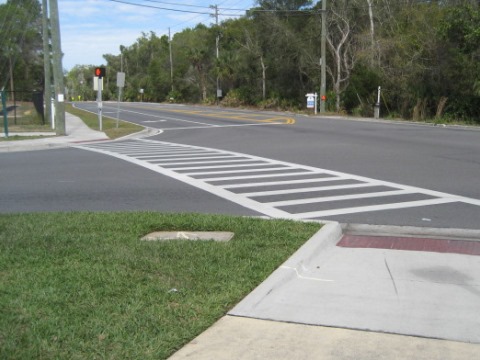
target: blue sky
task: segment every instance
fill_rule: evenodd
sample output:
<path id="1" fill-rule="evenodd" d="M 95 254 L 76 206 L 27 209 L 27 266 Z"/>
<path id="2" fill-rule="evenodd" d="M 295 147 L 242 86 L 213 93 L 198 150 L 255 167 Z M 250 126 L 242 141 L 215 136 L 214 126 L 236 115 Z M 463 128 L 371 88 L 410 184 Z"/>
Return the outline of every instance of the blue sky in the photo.
<path id="1" fill-rule="evenodd" d="M 220 14 L 244 14 L 244 12 L 229 9 L 247 9 L 254 6 L 255 0 L 188 0 L 184 1 L 176 0 L 159 1 L 155 0 L 120 0 L 126 2 L 179 10 L 203 13 L 203 14 L 157 9 L 130 5 L 110 0 L 58 0 L 59 9 L 64 69 L 69 70 L 76 65 L 100 65 L 105 63 L 102 54 L 120 54 L 120 45 L 130 46 L 140 37 L 142 32 L 148 33 L 153 30 L 158 36 L 166 35 L 170 26 L 172 35 L 188 27 L 194 27 L 197 23 L 212 24 L 216 21 L 209 13 L 213 14 L 213 9 L 209 8 L 210 5 L 218 5 Z M 220 16 L 219 21 L 226 20 L 227 16 Z"/>

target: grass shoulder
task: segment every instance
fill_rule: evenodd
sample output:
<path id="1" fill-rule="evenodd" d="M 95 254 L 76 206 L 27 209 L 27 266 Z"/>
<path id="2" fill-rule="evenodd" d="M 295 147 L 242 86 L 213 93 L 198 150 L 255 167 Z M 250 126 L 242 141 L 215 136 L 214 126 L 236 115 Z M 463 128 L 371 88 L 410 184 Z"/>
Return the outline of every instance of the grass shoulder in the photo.
<path id="1" fill-rule="evenodd" d="M 103 117 L 102 122 L 102 131 L 111 139 L 115 139 L 135 133 L 143 130 L 145 127 L 128 122 L 120 120 L 118 122 L 118 129 L 117 126 L 117 120 Z M 71 114 L 76 116 L 80 118 L 87 126 L 94 130 L 99 130 L 98 115 L 75 107 L 70 104 L 66 104 L 65 110 Z"/>
<path id="2" fill-rule="evenodd" d="M 152 212 L 133 212 L 129 213 L 41 213 L 0 215 L 0 344 L 0 358 L 114 358 L 165 359 L 214 323 L 250 292 L 290 256 L 320 228 L 320 224 L 278 220 L 198 214 L 167 214 Z M 226 243 L 210 241 L 140 241 L 141 237 L 154 231 L 229 231 L 235 234 L 233 239 Z"/>

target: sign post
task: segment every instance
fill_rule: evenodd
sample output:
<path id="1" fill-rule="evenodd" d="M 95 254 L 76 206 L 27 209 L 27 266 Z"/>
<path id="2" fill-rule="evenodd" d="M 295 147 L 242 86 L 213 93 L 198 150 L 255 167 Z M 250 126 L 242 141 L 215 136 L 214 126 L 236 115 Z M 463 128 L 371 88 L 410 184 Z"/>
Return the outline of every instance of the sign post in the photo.
<path id="1" fill-rule="evenodd" d="M 102 109 L 103 107 L 102 98 L 103 78 L 106 74 L 106 69 L 103 67 L 96 67 L 94 73 L 98 80 L 97 81 L 97 100 L 98 108 L 99 130 L 103 132 L 102 119 Z"/>
<path id="2" fill-rule="evenodd" d="M 309 109 L 314 108 L 314 114 L 317 114 L 317 100 L 318 94 L 316 93 L 308 93 L 307 95 L 306 93 L 307 103 L 307 108 Z"/>
<path id="3" fill-rule="evenodd" d="M 381 88 L 379 85 L 378 90 L 377 97 L 377 101 L 374 107 L 374 117 L 375 119 L 379 119 L 380 115 L 380 100 L 381 92 Z"/>
<path id="4" fill-rule="evenodd" d="M 6 103 L 5 92 L 3 88 L 1 91 L 2 113 L 3 113 L 4 126 L 4 130 L 5 136 L 7 139 L 9 135 L 8 130 L 8 121 Z"/>
<path id="5" fill-rule="evenodd" d="M 117 72 L 117 86 L 119 89 L 117 105 L 117 111 L 116 128 L 120 127 L 119 126 L 119 117 L 120 107 L 119 109 L 122 93 L 122 91 L 125 84 L 125 73 L 123 72 Z"/>

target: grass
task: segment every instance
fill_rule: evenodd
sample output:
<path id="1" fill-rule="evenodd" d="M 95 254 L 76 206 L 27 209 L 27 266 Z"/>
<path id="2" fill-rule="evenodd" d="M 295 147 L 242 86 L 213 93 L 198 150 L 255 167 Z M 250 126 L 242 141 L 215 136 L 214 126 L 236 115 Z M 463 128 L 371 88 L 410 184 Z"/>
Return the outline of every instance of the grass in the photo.
<path id="1" fill-rule="evenodd" d="M 144 127 L 128 122 L 122 121 L 118 121 L 119 125 L 117 129 L 116 125 L 117 123 L 116 119 L 112 119 L 104 117 L 102 119 L 102 130 L 110 139 L 114 139 L 135 133 L 140 131 L 144 129 Z M 65 110 L 73 115 L 78 116 L 89 127 L 94 130 L 99 130 L 99 126 L 98 115 L 74 107 L 70 104 L 66 104 Z"/>
<path id="2" fill-rule="evenodd" d="M 0 215 L 0 358 L 9 359 L 87 359 L 165 359 L 215 322 L 252 290 L 319 229 L 320 225 L 313 223 L 193 214 L 163 214 L 151 212 L 128 213 L 49 213 Z M 214 230 L 231 231 L 235 233 L 234 239 L 227 243 L 188 241 L 146 242 L 138 240 L 145 234 L 160 230 L 210 231 Z"/>
<path id="3" fill-rule="evenodd" d="M 0 136 L 0 142 L 9 141 L 14 141 L 29 140 L 46 138 L 51 136 L 25 136 L 17 135 L 11 136 L 11 135 L 7 138 L 2 136 L 1 138 Z M 55 135 L 51 135 L 53 136 Z"/>
<path id="4" fill-rule="evenodd" d="M 114 139 L 129 135 L 140 131 L 144 129 L 144 127 L 131 123 L 119 120 L 117 129 L 117 120 L 103 117 L 102 122 L 102 130 L 110 139 Z M 35 123 L 27 122 L 25 118 L 22 118 L 17 121 L 17 125 L 9 125 L 8 129 L 9 133 L 26 132 L 36 132 L 40 131 L 51 132 L 55 132 L 51 128 L 50 124 L 43 125 Z M 82 119 L 83 122 L 92 129 L 99 130 L 98 115 L 74 107 L 70 104 L 65 104 L 65 110 L 73 115 L 77 116 Z M 10 141 L 30 139 L 35 139 L 35 137 L 27 136 L 9 136 L 8 138 L 0 137 L 0 141 Z M 1 128 L 0 132 L 3 132 L 3 119 L 0 123 Z M 10 124 L 13 120 L 9 120 Z"/>

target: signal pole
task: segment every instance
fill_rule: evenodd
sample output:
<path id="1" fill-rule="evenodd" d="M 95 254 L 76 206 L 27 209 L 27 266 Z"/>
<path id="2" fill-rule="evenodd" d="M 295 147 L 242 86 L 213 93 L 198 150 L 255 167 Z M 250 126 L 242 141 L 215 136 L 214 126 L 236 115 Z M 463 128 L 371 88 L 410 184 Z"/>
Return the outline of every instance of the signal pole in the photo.
<path id="1" fill-rule="evenodd" d="M 55 126 L 57 135 L 66 135 L 65 116 L 65 101 L 64 94 L 65 90 L 63 78 L 62 53 L 61 49 L 60 30 L 58 7 L 57 0 L 49 0 L 51 31 L 52 45 L 53 57 L 52 55 L 53 63 L 53 73 L 55 89 Z"/>

